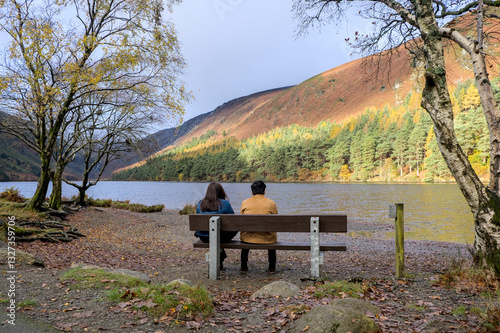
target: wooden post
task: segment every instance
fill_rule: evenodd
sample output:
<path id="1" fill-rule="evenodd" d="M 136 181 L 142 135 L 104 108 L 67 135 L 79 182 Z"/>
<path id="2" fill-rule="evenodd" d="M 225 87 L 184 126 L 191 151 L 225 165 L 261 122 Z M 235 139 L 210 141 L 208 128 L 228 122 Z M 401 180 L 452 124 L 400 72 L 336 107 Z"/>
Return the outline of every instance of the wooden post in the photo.
<path id="1" fill-rule="evenodd" d="M 405 278 L 404 265 L 404 203 L 396 203 L 395 206 L 395 227 L 396 249 L 396 278 Z"/>

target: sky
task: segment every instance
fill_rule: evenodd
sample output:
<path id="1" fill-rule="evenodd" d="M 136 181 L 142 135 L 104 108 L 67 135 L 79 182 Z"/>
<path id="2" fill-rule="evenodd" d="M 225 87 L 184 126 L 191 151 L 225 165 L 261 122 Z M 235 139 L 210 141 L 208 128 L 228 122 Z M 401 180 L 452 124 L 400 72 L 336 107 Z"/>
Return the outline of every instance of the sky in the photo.
<path id="1" fill-rule="evenodd" d="M 230 100 L 265 90 L 298 84 L 320 73 L 355 59 L 356 55 L 351 56 L 352 51 L 345 42 L 345 38 L 353 37 L 356 31 L 367 32 L 371 24 L 352 14 L 348 21 L 324 26 L 319 30 L 311 28 L 305 37 L 296 37 L 296 30 L 298 23 L 293 17 L 291 0 L 184 0 L 182 4 L 175 6 L 171 18 L 176 28 L 184 57 L 188 67 L 183 78 L 188 90 L 192 91 L 195 100 L 186 106 L 184 121 L 213 110 L 218 106 Z"/>

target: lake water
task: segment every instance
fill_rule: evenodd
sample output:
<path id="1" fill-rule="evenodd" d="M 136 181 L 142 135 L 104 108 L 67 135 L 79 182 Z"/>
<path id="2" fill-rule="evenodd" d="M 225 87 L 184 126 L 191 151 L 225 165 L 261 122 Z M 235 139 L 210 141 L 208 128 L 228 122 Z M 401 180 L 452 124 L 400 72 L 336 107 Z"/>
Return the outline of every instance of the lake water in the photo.
<path id="1" fill-rule="evenodd" d="M 472 215 L 466 202 L 456 184 L 384 184 L 346 183 L 267 183 L 266 195 L 276 202 L 280 213 L 289 214 L 339 213 L 348 215 L 348 219 L 364 222 L 373 222 L 393 225 L 395 220 L 388 217 L 389 204 L 404 203 L 405 215 L 405 225 L 408 230 L 405 234 L 406 239 L 435 240 L 473 244 L 474 238 L 474 225 Z M 89 196 L 98 199 L 129 200 L 133 203 L 140 203 L 148 205 L 164 204 L 167 209 L 180 209 L 186 204 L 195 204 L 204 196 L 208 183 L 162 182 L 122 182 L 102 181 L 88 191 Z M 250 183 L 222 183 L 236 213 L 238 211 L 242 201 L 251 196 Z M 0 191 L 12 186 L 18 188 L 23 196 L 31 198 L 36 188 L 36 182 L 0 182 Z M 63 196 L 68 197 L 77 194 L 76 189 L 63 183 Z"/>

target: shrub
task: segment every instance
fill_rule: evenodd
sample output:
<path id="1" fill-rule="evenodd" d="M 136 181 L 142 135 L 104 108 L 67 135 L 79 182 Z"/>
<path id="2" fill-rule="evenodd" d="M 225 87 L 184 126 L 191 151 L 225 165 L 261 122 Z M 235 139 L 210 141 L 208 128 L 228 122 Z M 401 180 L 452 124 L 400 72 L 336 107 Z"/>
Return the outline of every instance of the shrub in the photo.
<path id="1" fill-rule="evenodd" d="M 197 205 L 186 204 L 183 208 L 183 209 L 179 211 L 180 216 L 181 215 L 185 215 L 194 214 L 196 213 L 196 209 Z"/>
<path id="2" fill-rule="evenodd" d="M 454 288 L 458 291 L 467 291 L 481 294 L 482 293 L 488 295 L 498 295 L 500 291 L 500 281 L 488 271 L 482 268 L 475 266 L 473 260 L 466 260 L 462 258 L 457 260 L 454 259 L 451 263 L 451 267 L 439 276 L 439 282 L 444 286 L 448 288 Z M 473 257 L 475 256 L 472 249 L 469 249 Z"/>
<path id="3" fill-rule="evenodd" d="M 0 198 L 4 199 L 8 201 L 15 202 L 21 202 L 25 201 L 25 198 L 21 196 L 19 191 L 17 188 L 11 187 L 9 188 L 7 188 L 4 190 L 5 191 L 0 193 Z"/>

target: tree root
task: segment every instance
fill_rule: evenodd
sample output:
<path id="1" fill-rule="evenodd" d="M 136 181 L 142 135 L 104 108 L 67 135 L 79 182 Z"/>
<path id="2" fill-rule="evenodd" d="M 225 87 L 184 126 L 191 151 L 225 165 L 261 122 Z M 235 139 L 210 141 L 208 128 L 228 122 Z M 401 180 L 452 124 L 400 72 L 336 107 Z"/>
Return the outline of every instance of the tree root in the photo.
<path id="1" fill-rule="evenodd" d="M 42 229 L 58 229 L 62 230 L 66 227 L 70 227 L 70 225 L 64 222 L 58 221 L 34 221 L 22 220 L 24 221 L 19 221 L 18 224 L 20 226 L 29 226 L 36 227 Z"/>
<path id="2" fill-rule="evenodd" d="M 16 242 L 32 242 L 38 240 L 46 242 L 58 243 L 61 242 L 69 242 L 80 237 L 85 237 L 85 235 L 79 232 L 77 228 L 70 225 L 64 222 L 58 221 L 30 221 L 24 220 L 18 222 L 14 229 L 16 236 Z M 4 229 L 8 230 L 4 221 Z"/>
<path id="3" fill-rule="evenodd" d="M 42 210 L 44 212 L 51 216 L 59 217 L 60 218 L 65 219 L 67 215 L 71 214 L 70 213 L 64 210 L 57 210 L 46 207 L 43 207 Z"/>

